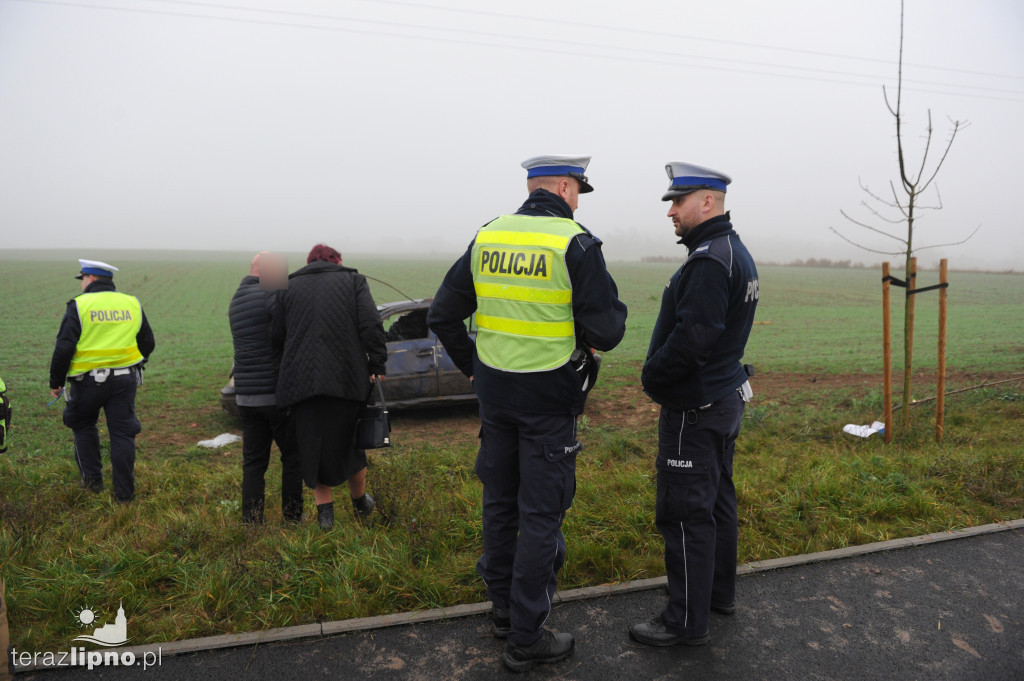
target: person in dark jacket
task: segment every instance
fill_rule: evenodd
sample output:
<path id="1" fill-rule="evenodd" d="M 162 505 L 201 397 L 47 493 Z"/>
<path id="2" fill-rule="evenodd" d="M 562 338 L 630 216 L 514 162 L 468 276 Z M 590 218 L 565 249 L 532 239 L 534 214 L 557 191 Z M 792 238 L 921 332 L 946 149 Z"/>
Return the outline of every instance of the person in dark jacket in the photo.
<path id="1" fill-rule="evenodd" d="M 287 289 L 279 295 L 279 312 L 274 318 L 272 339 L 282 352 L 276 397 L 279 408 L 290 408 L 305 482 L 314 490 L 320 526 L 329 530 L 334 523 L 333 487 L 347 481 L 352 502 L 357 513 L 365 517 L 372 512 L 374 501 L 365 491 L 366 457 L 364 450 L 353 449 L 355 423 L 373 385 L 386 373 L 387 351 L 383 326 L 365 278 L 355 270 L 341 265 L 341 253 L 321 243 L 310 251 L 306 266 L 289 275 Z"/>
<path id="2" fill-rule="evenodd" d="M 606 268 L 599 239 L 573 220 L 579 194 L 593 191 L 584 173 L 590 157 L 543 156 L 526 160 L 528 197 L 515 214 L 502 216 L 482 227 L 463 256 L 450 269 L 430 305 L 427 321 L 458 368 L 472 380 L 479 400 L 481 441 L 475 469 L 483 485 L 483 554 L 477 565 L 492 604 L 492 634 L 508 640 L 503 661 L 513 671 L 526 671 L 538 663 L 555 663 L 573 653 L 574 636 L 544 628 L 566 550 L 561 525 L 575 493 L 575 463 L 582 446 L 577 438 L 576 421 L 597 373 L 591 349 L 610 350 L 623 338 L 627 311 Z M 477 341 L 469 337 L 464 320 L 475 313 Z"/>
<path id="3" fill-rule="evenodd" d="M 282 514 L 285 521 L 298 522 L 302 516 L 302 472 L 287 412 L 277 407 L 276 394 L 279 361 L 271 344 L 270 325 L 277 303 L 277 292 L 273 290 L 276 281 L 285 282 L 286 269 L 282 259 L 270 253 L 259 253 L 252 259 L 249 274 L 243 278 L 230 303 L 229 317 L 234 349 L 233 373 L 236 399 L 243 424 L 242 522 L 263 524 L 265 500 L 265 475 L 270 459 L 271 443 L 276 442 L 280 452 L 282 467 Z"/>
<path id="4" fill-rule="evenodd" d="M 746 401 L 753 395 L 747 377 L 753 372 L 740 362 L 751 330 L 760 289 L 755 263 L 734 229 L 724 206 L 728 175 L 688 163 L 673 162 L 666 166 L 671 183 L 662 200 L 673 202 L 668 213 L 688 257 L 666 286 L 641 377 L 645 392 L 661 406 L 658 433 L 656 524 L 665 541 L 665 560 L 668 583 L 668 604 L 653 620 L 635 624 L 629 629 L 632 639 L 651 646 L 700 645 L 709 641 L 710 610 L 729 615 L 734 612 L 738 529 L 735 486 L 732 479 L 734 450 Z"/>
<path id="5" fill-rule="evenodd" d="M 142 429 L 134 408 L 137 388 L 142 382 L 142 369 L 155 347 L 154 335 L 139 301 L 135 297 L 116 291 L 113 278 L 117 268 L 104 262 L 80 259 L 81 272 L 75 277 L 81 281 L 82 294 L 68 302 L 58 333 L 50 365 L 49 385 L 53 397 L 60 397 L 68 381 L 67 403 L 63 413 L 63 423 L 74 432 L 74 451 L 83 487 L 98 494 L 103 488 L 100 442 L 97 424 L 100 408 L 105 414 L 110 438 L 110 455 L 114 496 L 118 502 L 128 503 L 135 497 L 135 437 Z"/>

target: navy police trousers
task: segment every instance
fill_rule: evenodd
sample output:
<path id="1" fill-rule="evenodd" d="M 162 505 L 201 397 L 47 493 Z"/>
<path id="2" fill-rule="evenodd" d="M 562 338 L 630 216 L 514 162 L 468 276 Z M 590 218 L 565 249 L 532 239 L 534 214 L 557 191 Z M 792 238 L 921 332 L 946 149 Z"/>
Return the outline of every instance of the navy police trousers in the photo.
<path id="1" fill-rule="evenodd" d="M 97 424 L 100 408 L 104 410 L 110 438 L 110 455 L 114 495 L 120 500 L 131 500 L 134 495 L 135 437 L 141 430 L 141 425 L 136 416 L 135 403 L 138 369 L 134 368 L 127 374 L 116 376 L 111 373 L 103 383 L 97 383 L 89 373 L 80 380 L 73 380 L 68 383 L 69 399 L 63 413 L 63 423 L 73 430 L 75 457 L 84 484 L 102 483 L 102 470 L 99 435 Z"/>
<path id="2" fill-rule="evenodd" d="M 659 449 L 657 467 L 656 525 L 664 540 L 669 599 L 663 615 L 668 630 L 688 638 L 704 636 L 708 631 L 711 600 L 731 604 L 735 598 L 738 525 L 736 493 L 732 478 L 735 441 L 740 429 L 744 403 L 738 392 L 733 393 L 706 408 L 682 411 L 662 406 L 659 422 Z"/>
<path id="3" fill-rule="evenodd" d="M 511 627 L 508 642 L 518 646 L 528 646 L 536 641 L 549 614 L 558 571 L 564 563 L 566 547 L 560 526 L 575 494 L 575 461 L 582 447 L 576 438 L 576 419 L 572 414 L 531 414 L 507 409 L 480 401 L 481 442 L 475 470 L 483 485 L 483 530 L 484 552 L 476 567 L 487 587 L 488 596 L 496 608 L 509 608 Z"/>

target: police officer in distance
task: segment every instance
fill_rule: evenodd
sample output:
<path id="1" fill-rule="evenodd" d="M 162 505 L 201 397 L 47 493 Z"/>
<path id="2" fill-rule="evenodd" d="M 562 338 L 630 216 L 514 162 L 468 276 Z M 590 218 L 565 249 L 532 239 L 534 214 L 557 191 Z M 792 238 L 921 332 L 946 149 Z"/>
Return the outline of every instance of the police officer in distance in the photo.
<path id="1" fill-rule="evenodd" d="M 493 635 L 508 640 L 503 662 L 515 672 L 563 659 L 573 653 L 574 639 L 570 633 L 556 633 L 544 628 L 556 587 L 556 576 L 565 559 L 565 543 L 560 528 L 575 491 L 575 460 L 582 447 L 576 437 L 576 416 L 583 411 L 585 396 L 595 378 L 591 348 L 610 351 L 624 337 L 626 312 L 601 254 L 601 241 L 573 220 L 579 195 L 593 190 L 584 174 L 590 157 L 541 156 L 526 160 L 528 198 L 515 214 L 501 216 L 480 229 L 464 255 L 449 270 L 428 311 L 428 323 L 461 371 L 474 380 L 481 420 L 481 442 L 475 469 L 483 484 L 483 555 L 476 566 L 492 602 Z M 475 313 L 477 340 L 472 341 L 462 320 Z"/>
<path id="2" fill-rule="evenodd" d="M 723 173 L 693 164 L 674 162 L 665 166 L 672 184 L 662 199 L 672 202 L 668 214 L 689 256 L 667 284 L 642 373 L 643 390 L 661 406 L 658 433 L 656 524 L 665 541 L 665 559 L 668 582 L 668 602 L 663 612 L 652 620 L 633 625 L 629 632 L 634 641 L 657 646 L 705 644 L 709 639 L 710 609 L 725 614 L 734 613 L 738 527 L 735 489 L 732 477 L 734 452 L 745 404 L 752 395 L 747 377 L 753 370 L 740 363 L 753 322 L 760 289 L 755 263 L 734 229 L 724 203 L 729 177 Z"/>
<path id="3" fill-rule="evenodd" d="M 51 361 L 49 385 L 53 396 L 58 397 L 68 381 L 67 403 L 63 415 L 63 423 L 73 430 L 75 458 L 81 474 L 81 485 L 95 493 L 103 490 L 99 435 L 96 425 L 101 407 L 105 412 L 110 438 L 110 453 L 114 494 L 116 501 L 129 502 L 134 496 L 135 435 L 142 429 L 135 412 L 135 399 L 143 366 L 155 347 L 153 333 L 139 302 L 135 297 L 116 291 L 113 278 L 116 267 L 99 261 L 79 260 L 82 269 L 76 278 L 81 280 L 82 294 L 69 301 L 61 323 Z"/>

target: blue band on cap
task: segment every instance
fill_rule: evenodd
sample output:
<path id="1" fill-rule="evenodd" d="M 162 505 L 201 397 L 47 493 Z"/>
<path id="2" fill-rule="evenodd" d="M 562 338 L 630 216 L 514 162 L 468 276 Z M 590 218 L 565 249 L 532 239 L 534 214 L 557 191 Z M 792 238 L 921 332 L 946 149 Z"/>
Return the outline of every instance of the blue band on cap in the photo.
<path id="1" fill-rule="evenodd" d="M 720 179 L 694 176 L 678 177 L 673 178 L 671 186 L 674 187 L 705 186 L 722 191 L 726 191 L 726 183 Z"/>
<path id="2" fill-rule="evenodd" d="M 83 267 L 80 272 L 83 274 L 96 276 L 113 277 L 113 272 L 104 269 L 89 267 Z"/>
<path id="3" fill-rule="evenodd" d="M 577 166 L 539 166 L 528 170 L 528 178 L 539 176 L 558 176 L 569 175 L 573 173 L 584 174 L 584 168 Z"/>

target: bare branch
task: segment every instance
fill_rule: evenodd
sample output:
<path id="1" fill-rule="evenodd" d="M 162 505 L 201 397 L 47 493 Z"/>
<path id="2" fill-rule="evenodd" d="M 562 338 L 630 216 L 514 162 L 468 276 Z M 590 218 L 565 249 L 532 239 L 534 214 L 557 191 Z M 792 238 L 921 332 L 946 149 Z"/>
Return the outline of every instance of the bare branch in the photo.
<path id="1" fill-rule="evenodd" d="M 947 115 L 947 119 L 951 125 L 953 125 L 954 129 L 963 130 L 973 125 L 967 120 L 959 121 Z"/>
<path id="2" fill-rule="evenodd" d="M 961 241 L 942 244 L 939 244 L 915 248 L 916 251 L 950 246 L 961 245 L 971 239 L 980 229 L 981 225 L 979 224 L 971 234 Z"/>
<path id="3" fill-rule="evenodd" d="M 915 209 L 920 210 L 940 210 L 944 208 L 942 203 L 941 196 L 938 191 L 938 187 L 936 184 L 936 192 L 938 199 L 938 205 L 934 206 L 930 206 L 917 204 L 915 205 Z"/>
<path id="4" fill-rule="evenodd" d="M 962 127 L 959 121 L 955 121 L 946 147 L 931 176 L 924 184 L 921 188 L 922 192 L 934 180 L 947 157 L 957 133 Z"/>
<path id="5" fill-rule="evenodd" d="M 898 237 L 856 220 L 849 216 L 842 209 L 840 212 L 844 218 L 857 225 L 868 230 L 890 238 L 906 245 L 906 241 Z"/>
<path id="6" fill-rule="evenodd" d="M 882 86 L 883 92 L 883 98 L 885 102 L 886 106 L 891 114 L 898 119 L 898 112 L 895 110 L 893 108 L 889 101 L 888 96 L 885 85 Z"/>
<path id="7" fill-rule="evenodd" d="M 849 239 L 833 227 L 831 225 L 829 229 L 842 239 L 852 245 L 863 250 L 879 254 L 895 256 L 904 254 L 906 251 L 900 251 L 892 252 L 884 251 L 868 248 Z"/>
<path id="8" fill-rule="evenodd" d="M 877 218 L 891 224 L 901 224 L 905 221 L 901 218 L 888 218 L 882 215 L 865 201 L 861 201 L 861 205 L 863 206 Z"/>
<path id="9" fill-rule="evenodd" d="M 878 196 L 867 186 L 862 182 L 860 177 L 858 177 L 858 182 L 862 190 L 877 201 L 882 204 L 892 208 L 901 208 L 897 200 L 895 203 L 890 202 Z"/>
<path id="10" fill-rule="evenodd" d="M 1024 376 L 994 381 L 985 380 L 980 384 L 946 392 L 944 396 L 949 396 L 975 390 L 986 388 L 990 386 L 1013 382 L 1024 381 Z M 924 404 L 937 399 L 937 395 L 930 397 L 914 400 L 910 404 L 911 408 Z M 893 409 L 896 410 L 902 406 L 901 404 L 893 405 Z"/>
<path id="11" fill-rule="evenodd" d="M 925 145 L 922 155 L 920 168 L 917 177 L 919 183 L 925 172 L 926 165 L 934 130 L 932 122 L 931 110 L 927 110 L 927 118 L 928 122 L 926 130 Z M 921 187 L 922 191 L 925 187 Z"/>
<path id="12" fill-rule="evenodd" d="M 907 209 L 900 201 L 899 197 L 894 184 L 890 179 L 890 188 L 893 194 L 895 203 L 896 205 L 904 216 L 909 219 L 910 216 Z M 911 192 L 909 207 L 913 208 L 913 196 Z"/>

